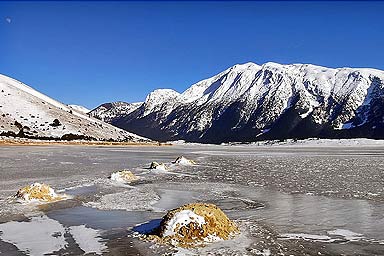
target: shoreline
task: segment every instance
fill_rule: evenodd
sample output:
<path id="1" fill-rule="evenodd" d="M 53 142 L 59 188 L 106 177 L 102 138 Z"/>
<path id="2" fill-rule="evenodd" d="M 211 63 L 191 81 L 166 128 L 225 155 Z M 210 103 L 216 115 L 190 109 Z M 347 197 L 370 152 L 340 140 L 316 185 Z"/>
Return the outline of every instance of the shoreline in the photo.
<path id="1" fill-rule="evenodd" d="M 365 146 L 380 147 L 384 146 L 384 140 L 363 138 L 339 139 L 325 139 L 311 138 L 300 140 L 287 139 L 283 141 L 273 140 L 250 142 L 234 142 L 217 144 L 185 142 L 181 143 L 177 141 L 169 142 L 147 141 L 136 142 L 132 141 L 122 142 L 115 141 L 77 140 L 44 140 L 24 138 L 20 138 L 4 137 L 0 136 L 0 146 L 48 146 L 52 145 L 85 146 L 165 146 L 188 145 L 200 145 L 240 147 L 274 148 L 294 147 L 297 148 L 322 147 L 358 147 Z"/>
<path id="2" fill-rule="evenodd" d="M 59 145 L 67 146 L 65 145 L 72 146 L 171 146 L 174 144 L 168 143 L 163 143 L 154 141 L 152 142 L 119 142 L 97 141 L 63 141 L 57 140 L 59 141 L 49 140 L 45 141 L 43 140 L 39 140 L 17 139 L 10 139 L 0 138 L 0 147 L 3 146 L 47 146 L 56 145 L 61 146 Z"/>

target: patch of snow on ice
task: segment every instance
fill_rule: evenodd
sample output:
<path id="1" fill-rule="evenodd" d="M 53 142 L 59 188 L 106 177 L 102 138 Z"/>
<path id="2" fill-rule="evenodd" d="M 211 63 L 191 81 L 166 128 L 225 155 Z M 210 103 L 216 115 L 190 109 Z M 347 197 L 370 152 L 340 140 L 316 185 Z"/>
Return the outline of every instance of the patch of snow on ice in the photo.
<path id="1" fill-rule="evenodd" d="M 69 229 L 71 234 L 75 241 L 79 246 L 85 253 L 86 254 L 90 253 L 94 253 L 100 255 L 101 255 L 104 250 L 107 249 L 106 245 L 100 240 L 102 240 L 99 236 L 99 231 L 91 228 L 89 228 L 84 225 L 79 225 L 81 226 L 71 226 Z"/>
<path id="2" fill-rule="evenodd" d="M 61 249 L 64 249 L 67 245 L 64 236 L 65 232 L 65 228 L 58 222 L 45 216 L 34 217 L 28 222 L 18 222 L 14 221 L 0 224 L 0 236 L 3 241 L 13 244 L 20 250 L 31 255 L 38 255 L 53 254 Z"/>
<path id="3" fill-rule="evenodd" d="M 325 235 L 317 235 L 301 233 L 285 233 L 287 234 L 283 234 L 279 237 L 282 239 L 292 240 L 301 239 L 308 241 L 323 242 L 332 242 L 335 240 L 330 237 Z"/>
<path id="4" fill-rule="evenodd" d="M 351 241 L 358 241 L 365 237 L 363 235 L 363 234 L 353 232 L 349 230 L 341 229 L 337 229 L 335 230 L 326 232 L 330 235 L 339 236 L 340 236 L 344 237 L 346 240 Z"/>

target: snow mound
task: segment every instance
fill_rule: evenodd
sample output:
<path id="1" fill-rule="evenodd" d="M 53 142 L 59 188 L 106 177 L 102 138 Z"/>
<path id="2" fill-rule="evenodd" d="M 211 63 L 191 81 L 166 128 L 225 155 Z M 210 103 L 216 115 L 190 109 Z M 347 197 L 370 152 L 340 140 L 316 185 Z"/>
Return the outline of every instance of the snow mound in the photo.
<path id="1" fill-rule="evenodd" d="M 170 211 L 164 216 L 160 224 L 160 227 L 155 231 L 157 234 L 151 237 L 158 241 L 176 246 L 187 248 L 204 245 L 204 244 L 216 241 L 229 239 L 239 232 L 239 230 L 235 223 L 228 218 L 223 211 L 213 204 L 194 203 L 185 205 Z"/>
<path id="2" fill-rule="evenodd" d="M 183 156 L 179 156 L 181 157 L 177 157 L 175 161 L 174 161 L 171 163 L 182 165 L 195 165 L 196 163 L 192 160 L 188 159 Z"/>
<path id="3" fill-rule="evenodd" d="M 110 179 L 118 182 L 125 183 L 129 183 L 135 181 L 137 181 L 139 178 L 130 171 L 126 170 L 123 170 L 119 171 L 112 173 Z"/>
<path id="4" fill-rule="evenodd" d="M 34 183 L 30 185 L 29 185 L 18 190 L 15 196 L 18 199 L 24 202 L 53 202 L 61 200 L 69 198 L 68 197 L 68 196 L 64 194 L 56 194 L 55 192 L 49 185 L 41 183 Z"/>
<path id="5" fill-rule="evenodd" d="M 154 170 L 166 171 L 168 170 L 167 166 L 163 163 L 159 163 L 154 161 L 155 162 L 152 162 L 149 168 L 149 169 Z"/>

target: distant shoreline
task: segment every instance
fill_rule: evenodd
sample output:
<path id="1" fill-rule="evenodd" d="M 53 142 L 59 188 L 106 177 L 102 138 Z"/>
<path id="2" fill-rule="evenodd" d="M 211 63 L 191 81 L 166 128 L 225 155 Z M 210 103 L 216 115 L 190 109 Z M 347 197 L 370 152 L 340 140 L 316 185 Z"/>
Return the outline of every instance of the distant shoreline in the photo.
<path id="1" fill-rule="evenodd" d="M 232 147 L 241 146 L 266 148 L 283 147 L 331 147 L 348 146 L 352 147 L 371 146 L 384 146 L 384 140 L 379 140 L 362 138 L 344 139 L 322 139 L 312 138 L 301 140 L 288 139 L 283 141 L 272 140 L 251 142 L 236 142 L 217 144 L 206 144 L 182 142 L 175 141 L 171 142 L 163 142 L 151 141 L 147 142 L 143 141 L 135 142 L 101 141 L 91 140 L 43 140 L 23 138 L 0 137 L 0 148 L 3 146 L 48 146 L 52 145 L 85 146 L 163 146 L 186 145 L 205 145 L 228 146 Z"/>
<path id="2" fill-rule="evenodd" d="M 0 147 L 3 146 L 39 146 L 62 145 L 67 145 L 90 146 L 172 146 L 172 143 L 150 142 L 120 142 L 98 141 L 52 141 L 38 140 L 18 139 L 14 139 L 0 138 Z"/>

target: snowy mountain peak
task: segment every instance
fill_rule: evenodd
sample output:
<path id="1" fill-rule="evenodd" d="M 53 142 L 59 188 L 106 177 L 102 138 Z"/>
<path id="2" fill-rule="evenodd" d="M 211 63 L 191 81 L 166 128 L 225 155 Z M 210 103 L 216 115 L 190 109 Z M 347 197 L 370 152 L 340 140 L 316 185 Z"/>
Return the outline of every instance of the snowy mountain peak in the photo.
<path id="1" fill-rule="evenodd" d="M 96 108 L 89 112 L 89 115 L 105 122 L 111 122 L 114 118 L 129 114 L 130 113 L 134 111 L 138 108 L 144 103 L 142 102 L 130 103 L 124 102 L 118 101 L 120 102 L 105 103 Z"/>
<path id="2" fill-rule="evenodd" d="M 196 83 L 180 94 L 171 90 L 157 90 L 148 95 L 145 103 L 136 110 L 125 116 L 113 120 L 121 127 L 157 139 L 180 139 L 203 142 L 250 141 L 265 139 L 276 139 L 297 137 L 304 138 L 309 136 L 318 137 L 338 137 L 359 136 L 384 137 L 384 100 L 384 83 L 384 72 L 379 70 L 364 68 L 329 68 L 308 64 L 292 64 L 286 65 L 270 62 L 259 65 L 250 62 L 233 66 L 214 76 Z M 377 127 L 383 127 L 381 134 Z M 142 128 L 146 123 L 149 128 Z"/>
<path id="3" fill-rule="evenodd" d="M 171 104 L 173 102 L 177 101 L 180 96 L 180 93 L 176 92 L 175 90 L 169 89 L 157 89 L 150 93 L 146 98 L 144 104 L 144 112 L 143 116 L 147 116 L 146 115 L 154 110 L 157 110 L 161 108 L 164 103 L 167 103 L 167 105 Z"/>
<path id="4" fill-rule="evenodd" d="M 226 70 L 237 70 L 239 71 L 249 69 L 259 69 L 262 67 L 260 66 L 259 65 L 252 62 L 246 62 L 248 63 L 241 64 L 237 64 L 233 66 Z"/>
<path id="5" fill-rule="evenodd" d="M 161 103 L 169 99 L 173 99 L 179 97 L 180 95 L 181 94 L 172 89 L 157 89 L 150 93 L 149 93 L 145 100 L 145 104 L 149 104 L 156 103 L 156 102 Z"/>

